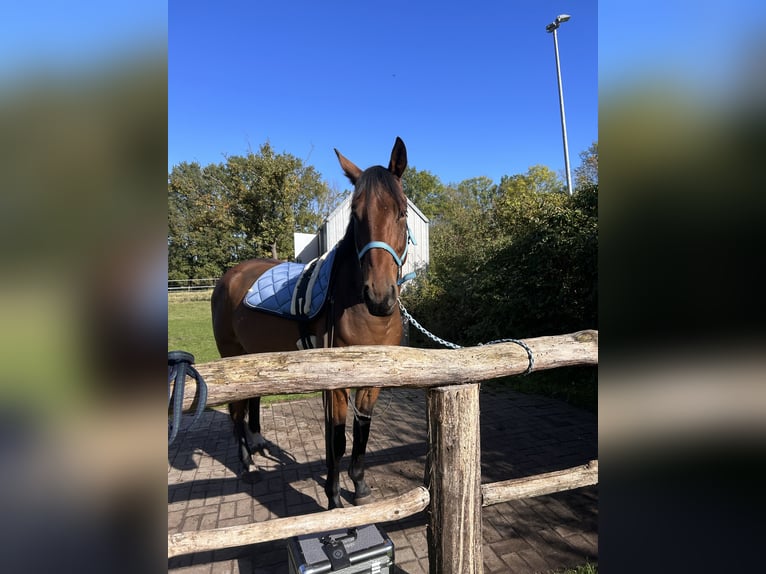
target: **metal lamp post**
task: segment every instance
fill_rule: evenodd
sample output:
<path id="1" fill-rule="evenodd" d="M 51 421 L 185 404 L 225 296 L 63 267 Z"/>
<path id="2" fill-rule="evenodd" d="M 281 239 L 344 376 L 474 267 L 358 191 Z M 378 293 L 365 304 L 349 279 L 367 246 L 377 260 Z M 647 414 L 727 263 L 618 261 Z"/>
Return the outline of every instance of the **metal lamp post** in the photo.
<path id="1" fill-rule="evenodd" d="M 572 185 L 570 169 L 566 125 L 563 94 L 562 83 L 559 59 L 559 54 L 557 36 L 557 30 L 561 23 L 568 21 L 571 15 L 561 14 L 551 23 L 546 26 L 546 31 L 553 34 L 556 64 L 558 84 L 562 130 L 564 151 L 565 166 L 568 194 L 572 196 Z"/>

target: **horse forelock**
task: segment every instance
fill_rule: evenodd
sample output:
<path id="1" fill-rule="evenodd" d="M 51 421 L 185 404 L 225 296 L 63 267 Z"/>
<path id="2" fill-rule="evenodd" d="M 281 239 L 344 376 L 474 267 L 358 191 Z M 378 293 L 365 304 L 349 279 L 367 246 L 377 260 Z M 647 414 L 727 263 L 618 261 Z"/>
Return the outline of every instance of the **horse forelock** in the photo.
<path id="1" fill-rule="evenodd" d="M 381 198 L 381 193 L 387 193 L 394 199 L 398 214 L 406 214 L 407 210 L 407 199 L 404 194 L 400 180 L 387 169 L 381 166 L 374 166 L 364 171 L 359 178 L 356 184 L 354 193 L 352 197 L 352 210 L 365 207 L 364 206 L 369 199 L 370 194 L 374 194 Z M 360 207 L 359 202 L 364 202 Z"/>

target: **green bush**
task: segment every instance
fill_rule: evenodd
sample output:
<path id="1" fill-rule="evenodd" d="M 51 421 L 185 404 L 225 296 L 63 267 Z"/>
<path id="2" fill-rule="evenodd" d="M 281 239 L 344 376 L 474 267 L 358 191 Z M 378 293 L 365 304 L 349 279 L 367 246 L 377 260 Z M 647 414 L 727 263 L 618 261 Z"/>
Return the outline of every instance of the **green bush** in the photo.
<path id="1" fill-rule="evenodd" d="M 409 311 L 425 326 L 442 337 L 462 345 L 471 345 L 500 338 L 521 338 L 558 334 L 597 327 L 597 186 L 578 191 L 572 197 L 558 193 L 524 193 L 498 198 L 490 212 L 478 213 L 473 228 L 468 228 L 464 223 L 442 222 L 432 227 L 432 249 L 430 269 L 406 290 L 402 297 Z M 424 346 L 431 346 L 419 333 L 413 333 L 412 341 Z"/>
<path id="2" fill-rule="evenodd" d="M 591 186 L 577 191 L 572 195 L 516 190 L 497 196 L 489 209 L 438 222 L 432 226 L 431 264 L 427 272 L 403 293 L 402 298 L 409 312 L 426 328 L 440 337 L 465 347 L 504 338 L 526 338 L 567 333 L 585 329 L 597 329 L 597 253 L 598 235 L 597 206 L 598 186 Z M 592 366 L 572 369 L 558 369 L 506 381 L 518 390 L 545 394 L 596 411 L 597 369 Z M 439 346 L 417 330 L 410 328 L 410 345 L 423 347 Z"/>

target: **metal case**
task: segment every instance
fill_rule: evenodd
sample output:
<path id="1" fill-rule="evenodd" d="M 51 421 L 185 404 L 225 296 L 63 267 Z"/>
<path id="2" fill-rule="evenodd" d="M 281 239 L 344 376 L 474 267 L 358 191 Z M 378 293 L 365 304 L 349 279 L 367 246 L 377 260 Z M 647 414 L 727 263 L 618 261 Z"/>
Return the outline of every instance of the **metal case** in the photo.
<path id="1" fill-rule="evenodd" d="M 389 574 L 393 572 L 394 560 L 394 544 L 378 526 L 374 524 L 356 528 L 337 530 L 317 534 L 294 537 L 288 540 L 289 574 Z"/>

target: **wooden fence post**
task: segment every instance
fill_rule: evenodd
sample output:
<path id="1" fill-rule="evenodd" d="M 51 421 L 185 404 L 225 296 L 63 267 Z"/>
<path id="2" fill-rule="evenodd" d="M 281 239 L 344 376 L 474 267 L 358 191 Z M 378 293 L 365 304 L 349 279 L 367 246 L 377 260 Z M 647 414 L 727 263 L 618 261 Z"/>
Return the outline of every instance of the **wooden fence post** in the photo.
<path id="1" fill-rule="evenodd" d="M 479 384 L 469 384 L 429 389 L 427 396 L 429 453 L 426 465 L 426 484 L 429 488 L 431 501 L 429 513 L 428 540 L 430 574 L 479 574 L 483 573 L 482 552 L 482 510 L 480 453 Z"/>

